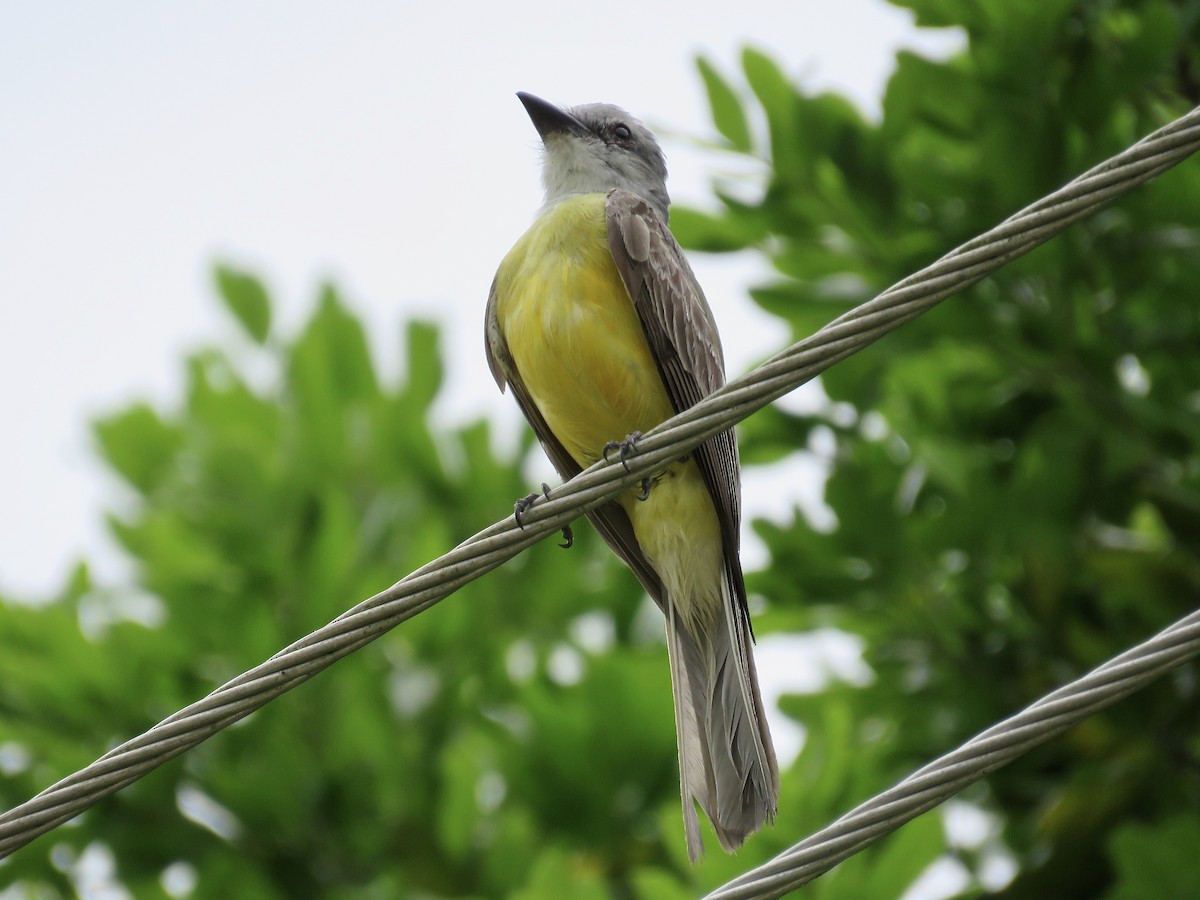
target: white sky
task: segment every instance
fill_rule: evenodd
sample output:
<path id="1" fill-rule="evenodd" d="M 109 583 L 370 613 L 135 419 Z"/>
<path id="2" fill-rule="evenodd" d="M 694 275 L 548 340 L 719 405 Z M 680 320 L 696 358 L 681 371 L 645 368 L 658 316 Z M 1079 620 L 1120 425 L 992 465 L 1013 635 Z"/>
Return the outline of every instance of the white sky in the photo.
<path id="1" fill-rule="evenodd" d="M 442 410 L 457 420 L 485 411 L 515 430 L 516 408 L 499 396 L 483 362 L 481 328 L 484 300 L 497 263 L 526 226 L 540 201 L 535 134 L 513 92 L 526 89 L 564 105 L 603 99 L 624 106 L 664 135 L 675 201 L 706 204 L 709 178 L 730 162 L 698 153 L 675 134 L 712 132 L 693 56 L 702 51 L 730 74 L 745 43 L 767 50 L 809 88 L 835 88 L 873 112 L 900 45 L 940 56 L 961 44 L 958 34 L 916 33 L 908 13 L 876 0 L 783 3 L 773 0 L 677 3 L 501 3 L 265 2 L 165 4 L 133 0 L 120 4 L 4 4 L 0 13 L 0 593 L 32 596 L 58 587 L 71 561 L 85 554 L 103 576 L 122 572 L 120 557 L 105 536 L 101 512 L 121 495 L 95 460 L 88 421 L 138 398 L 173 404 L 181 388 L 181 356 L 199 344 L 233 334 L 211 288 L 211 265 L 226 259 L 263 276 L 286 325 L 308 313 L 320 281 L 331 278 L 369 323 L 383 371 L 394 374 L 402 322 L 418 314 L 441 319 L 454 372 Z M 763 275 L 752 260 L 693 258 L 723 331 L 732 374 L 779 345 L 782 331 L 746 300 L 745 286 Z M 747 510 L 784 512 L 804 486 L 747 484 Z"/>

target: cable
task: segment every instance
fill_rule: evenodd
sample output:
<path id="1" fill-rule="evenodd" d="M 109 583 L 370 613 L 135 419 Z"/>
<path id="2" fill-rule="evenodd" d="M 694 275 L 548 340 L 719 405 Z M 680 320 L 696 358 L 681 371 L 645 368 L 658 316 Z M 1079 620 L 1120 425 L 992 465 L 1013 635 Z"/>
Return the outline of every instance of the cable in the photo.
<path id="1" fill-rule="evenodd" d="M 816 375 L 1065 229 L 1071 223 L 1172 166 L 1200 148 L 1200 112 L 1197 108 L 874 298 L 644 435 L 628 465 L 598 463 L 534 503 L 522 516 L 523 530 L 509 517 L 493 525 L 245 673 L 0 816 L 0 859 L 277 697 L 509 559 L 546 536 Z"/>
<path id="2" fill-rule="evenodd" d="M 1200 612 L 1194 612 L 1156 635 L 1043 698 L 1013 716 L 988 729 L 955 750 L 929 764 L 766 863 L 742 875 L 707 895 L 706 900 L 742 900 L 746 898 L 774 897 L 809 882 L 830 868 L 1035 746 L 1059 734 L 1091 714 L 1118 701 L 1174 667 L 1200 653 Z"/>

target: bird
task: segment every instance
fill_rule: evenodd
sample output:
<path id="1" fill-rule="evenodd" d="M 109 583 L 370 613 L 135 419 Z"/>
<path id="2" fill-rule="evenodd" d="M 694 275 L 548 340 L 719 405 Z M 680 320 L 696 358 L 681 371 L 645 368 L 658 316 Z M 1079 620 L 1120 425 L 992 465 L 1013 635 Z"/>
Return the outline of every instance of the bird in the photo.
<path id="1" fill-rule="evenodd" d="M 491 287 L 485 313 L 485 349 L 489 367 L 502 393 L 508 387 L 563 481 L 617 450 L 624 463 L 641 434 L 694 404 L 725 384 L 723 351 L 711 309 L 682 250 L 670 230 L 666 159 L 652 131 L 625 110 L 606 102 L 563 107 L 521 91 L 517 95 L 541 138 L 544 202 L 531 225 L 502 260 Z M 664 614 L 673 696 L 686 847 L 692 864 L 704 854 L 697 803 L 710 820 L 721 848 L 731 853 L 777 813 L 780 777 L 753 660 L 753 638 L 739 553 L 741 504 L 739 455 L 734 431 L 730 428 L 587 515 L 604 540 L 633 573 Z"/>

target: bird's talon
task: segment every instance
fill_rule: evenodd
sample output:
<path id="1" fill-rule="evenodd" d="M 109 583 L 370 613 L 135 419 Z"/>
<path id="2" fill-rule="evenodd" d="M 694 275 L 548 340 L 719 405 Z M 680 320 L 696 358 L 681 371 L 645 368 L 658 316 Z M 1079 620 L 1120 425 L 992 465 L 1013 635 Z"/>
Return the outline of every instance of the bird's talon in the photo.
<path id="1" fill-rule="evenodd" d="M 652 477 L 646 477 L 640 483 L 641 491 L 637 496 L 638 501 L 644 501 L 648 499 L 652 485 Z"/>
<path id="2" fill-rule="evenodd" d="M 633 431 L 627 435 L 621 443 L 621 449 L 620 456 L 622 464 L 628 472 L 627 458 L 637 453 L 636 446 L 643 434 L 639 431 Z"/>
<path id="3" fill-rule="evenodd" d="M 605 462 L 609 462 L 609 454 L 615 450 L 619 452 L 619 459 L 625 470 L 629 472 L 628 458 L 636 452 L 636 444 L 642 438 L 642 433 L 638 431 L 628 433 L 622 441 L 610 441 L 606 443 L 602 451 L 602 456 Z"/>
<path id="4" fill-rule="evenodd" d="M 569 523 L 563 527 L 562 531 L 564 539 L 564 543 L 557 545 L 565 549 L 570 549 L 573 545 L 573 533 Z M 542 483 L 541 487 L 544 495 L 548 500 L 550 496 L 550 488 L 547 483 Z"/>
<path id="5" fill-rule="evenodd" d="M 517 500 L 514 506 L 514 519 L 521 530 L 524 530 L 524 525 L 521 517 L 529 508 L 539 495 L 535 492 Z"/>
<path id="6" fill-rule="evenodd" d="M 514 518 L 519 527 L 524 531 L 524 526 L 521 517 L 540 496 L 544 496 L 546 500 L 550 498 L 550 486 L 546 483 L 541 483 L 542 495 L 534 492 L 516 501 L 514 508 Z M 573 546 L 573 533 L 569 523 L 562 528 L 564 543 L 558 546 L 568 549 Z"/>

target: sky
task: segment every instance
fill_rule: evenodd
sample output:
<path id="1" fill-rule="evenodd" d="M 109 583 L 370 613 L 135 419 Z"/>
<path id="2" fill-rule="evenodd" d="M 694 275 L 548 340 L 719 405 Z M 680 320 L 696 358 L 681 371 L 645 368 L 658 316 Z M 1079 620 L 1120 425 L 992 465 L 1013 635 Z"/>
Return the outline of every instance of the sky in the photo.
<path id="1" fill-rule="evenodd" d="M 747 44 L 767 51 L 806 88 L 837 90 L 874 115 L 898 47 L 940 57 L 962 45 L 959 33 L 915 30 L 909 13 L 879 1 L 694 3 L 682 17 L 678 5 L 620 1 L 564 7 L 561 3 L 451 4 L 268 2 L 170 4 L 133 0 L 120 4 L 6 4 L 0 7 L 0 430 L 0 593 L 30 598 L 54 592 L 75 559 L 87 558 L 101 579 L 121 579 L 125 564 L 104 530 L 103 511 L 122 507 L 122 487 L 98 462 L 89 422 L 138 398 L 169 408 L 181 395 L 183 354 L 207 342 L 237 338 L 211 286 L 217 260 L 248 268 L 265 279 L 285 330 L 304 319 L 322 282 L 333 281 L 367 322 L 382 370 L 397 373 L 402 324 L 416 315 L 443 321 L 452 374 L 438 411 L 455 422 L 486 413 L 513 436 L 521 421 L 509 399 L 501 400 L 483 362 L 481 321 L 488 288 L 498 262 L 529 223 L 540 202 L 536 135 L 514 94 L 523 89 L 567 105 L 600 100 L 618 103 L 652 125 L 667 151 L 673 200 L 704 207 L 713 177 L 734 176 L 755 191 L 763 172 L 698 148 L 688 136 L 714 134 L 694 59 L 702 53 L 730 76 Z M 784 328 L 749 304 L 745 288 L 770 276 L 756 258 L 692 257 L 723 330 L 730 374 L 743 371 L 783 342 Z M 794 467 L 746 482 L 747 511 L 786 519 L 797 500 L 819 517 L 819 475 Z M 817 403 L 818 391 L 791 402 Z"/>

